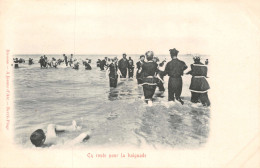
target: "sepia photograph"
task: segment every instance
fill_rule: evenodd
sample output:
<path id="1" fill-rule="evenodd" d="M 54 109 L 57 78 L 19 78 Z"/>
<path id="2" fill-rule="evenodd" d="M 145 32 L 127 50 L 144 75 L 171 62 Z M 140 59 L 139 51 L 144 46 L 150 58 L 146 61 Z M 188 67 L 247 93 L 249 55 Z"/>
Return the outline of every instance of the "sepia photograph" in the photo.
<path id="1" fill-rule="evenodd" d="M 0 167 L 42 167 L 44 163 L 46 167 L 195 167 L 260 167 L 259 134 L 259 85 L 260 23 L 257 8 L 246 2 L 166 1 L 107 1 L 75 0 L 53 1 L 14 0 L 14 1 L 0 1 L 1 7 L 1 62 L 2 101 L 1 130 L 2 147 Z M 17 162 L 12 162 L 8 153 L 12 153 Z"/>

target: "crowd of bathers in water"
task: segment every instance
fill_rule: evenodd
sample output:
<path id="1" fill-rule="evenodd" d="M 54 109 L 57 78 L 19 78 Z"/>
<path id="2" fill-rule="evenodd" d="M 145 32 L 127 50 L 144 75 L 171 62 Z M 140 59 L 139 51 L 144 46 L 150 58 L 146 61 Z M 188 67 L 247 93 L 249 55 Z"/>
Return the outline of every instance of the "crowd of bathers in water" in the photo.
<path id="1" fill-rule="evenodd" d="M 172 102 L 176 100 L 183 105 L 185 103 L 181 98 L 182 89 L 183 83 L 182 78 L 183 74 L 192 75 L 190 86 L 189 88 L 191 92 L 191 103 L 202 103 L 203 106 L 210 106 L 210 102 L 208 96 L 208 91 L 210 87 L 207 80 L 208 64 L 208 59 L 206 59 L 205 64 L 201 63 L 200 56 L 193 56 L 194 63 L 190 65 L 190 71 L 183 73 L 188 67 L 185 62 L 177 58 L 179 51 L 174 48 L 169 50 L 170 54 L 172 60 L 166 63 L 166 59 L 160 62 L 159 58 L 154 56 L 153 51 L 148 51 L 143 55 L 140 56 L 140 60 L 136 64 L 136 74 L 137 84 L 143 87 L 143 93 L 145 101 L 149 106 L 152 106 L 153 96 L 157 87 L 158 87 L 161 95 L 165 92 L 164 83 L 164 76 L 169 75 L 168 88 L 168 101 Z M 135 65 L 130 56 L 127 60 L 127 54 L 123 53 L 123 58 L 118 61 L 117 57 L 111 58 L 98 59 L 97 64 L 101 71 L 106 70 L 109 80 L 110 87 L 115 88 L 117 87 L 118 78 L 127 78 L 133 78 Z M 80 129 L 74 120 L 71 126 L 65 126 L 50 124 L 47 129 L 47 133 L 44 133 L 42 129 L 39 129 L 32 133 L 30 140 L 37 148 L 56 143 L 56 139 L 53 143 L 53 141 L 56 137 L 56 131 L 74 131 Z M 80 60 L 74 58 L 72 53 L 69 59 L 64 53 L 63 55 L 64 59 L 58 59 L 52 58 L 50 61 L 45 55 L 40 57 L 39 63 L 41 68 L 56 68 L 62 64 L 67 67 L 71 67 L 74 69 L 79 69 Z M 86 132 L 81 134 L 73 140 L 68 142 L 70 144 L 75 144 L 86 140 L 89 136 L 90 132 Z M 84 60 L 81 60 L 83 65 L 88 70 L 92 69 L 90 65 L 91 61 L 89 58 Z M 14 64 L 25 63 L 25 60 L 21 58 L 14 58 Z M 29 58 L 29 65 L 34 64 L 33 59 Z"/>
<path id="2" fill-rule="evenodd" d="M 39 63 L 41 68 L 56 68 L 64 63 L 66 67 L 67 66 L 71 67 L 74 69 L 79 69 L 80 61 L 79 59 L 73 58 L 73 54 L 72 53 L 70 57 L 69 60 L 65 54 L 63 54 L 64 59 L 57 59 L 54 57 L 53 56 L 50 60 L 46 55 L 41 56 L 39 59 L 38 63 Z M 86 70 L 91 70 L 92 68 L 90 65 L 91 61 L 92 60 L 87 58 L 84 60 L 80 60 L 82 61 L 82 65 L 84 66 Z M 15 68 L 19 68 L 19 63 L 25 63 L 25 60 L 22 58 L 14 58 L 13 61 L 14 59 Z M 28 63 L 30 65 L 34 64 L 34 62 L 32 58 L 29 58 Z"/>
<path id="3" fill-rule="evenodd" d="M 169 75 L 168 90 L 168 101 L 173 101 L 178 100 L 183 106 L 184 102 L 181 98 L 182 89 L 183 83 L 182 78 L 184 71 L 188 68 L 184 61 L 182 61 L 177 58 L 179 51 L 174 48 L 169 50 L 172 60 L 166 63 L 166 59 L 160 62 L 159 58 L 154 56 L 153 51 L 148 51 L 143 55 L 140 56 L 140 60 L 136 64 L 136 77 L 138 85 L 143 85 L 143 90 L 144 98 L 146 103 L 151 106 L 153 100 L 153 96 L 157 86 L 161 95 L 165 92 L 164 83 L 164 76 Z M 194 62 L 191 66 L 191 70 L 184 74 L 188 74 L 192 75 L 191 83 L 189 88 L 191 92 L 191 102 L 196 103 L 201 102 L 205 106 L 210 106 L 210 102 L 207 93 L 210 88 L 207 79 L 208 63 L 208 59 L 205 60 L 205 65 L 201 62 L 199 56 L 193 57 Z M 109 78 L 110 87 L 117 87 L 118 78 L 126 78 L 128 73 L 128 78 L 133 78 L 135 65 L 133 61 L 130 56 L 127 60 L 127 56 L 124 52 L 123 58 L 118 61 L 117 57 L 111 59 L 106 57 L 102 60 L 98 59 L 97 66 L 102 70 L 107 70 Z"/>
<path id="4" fill-rule="evenodd" d="M 117 57 L 111 58 L 106 57 L 102 60 L 98 59 L 97 64 L 101 71 L 106 70 L 109 78 L 109 86 L 113 88 L 117 88 L 118 78 L 126 78 L 128 74 L 128 78 L 134 78 L 134 68 L 137 67 L 136 74 L 137 84 L 143 86 L 143 92 L 145 101 L 148 105 L 152 105 L 153 97 L 157 86 L 161 95 L 165 92 L 164 83 L 164 76 L 169 75 L 168 88 L 168 101 L 176 101 L 180 102 L 183 106 L 184 102 L 181 98 L 182 89 L 183 83 L 182 78 L 184 71 L 188 68 L 184 61 L 182 61 L 177 58 L 179 51 L 174 48 L 169 50 L 172 60 L 166 63 L 166 59 L 160 62 L 159 58 L 154 56 L 153 51 L 148 51 L 143 55 L 140 56 L 140 60 L 134 66 L 134 62 L 130 56 L 127 60 L 127 54 L 124 53 L 119 61 Z M 201 102 L 205 106 L 210 106 L 210 102 L 207 94 L 210 87 L 207 80 L 208 64 L 208 59 L 205 60 L 205 64 L 201 63 L 199 56 L 193 57 L 194 63 L 190 65 L 190 71 L 184 74 L 192 75 L 190 87 L 189 88 L 191 92 L 191 102 L 196 103 Z M 80 61 L 87 71 L 92 69 L 90 64 L 92 60 L 87 58 L 83 60 L 74 58 L 72 53 L 69 58 L 63 53 L 63 59 L 57 59 L 53 58 L 49 60 L 46 55 L 41 56 L 39 60 L 40 66 L 42 68 L 56 68 L 61 65 L 75 69 L 79 69 Z M 14 58 L 14 63 L 16 64 L 25 62 L 25 60 L 21 58 Z M 29 58 L 29 65 L 34 63 L 32 58 Z"/>
<path id="5" fill-rule="evenodd" d="M 53 57 L 51 60 L 48 60 L 47 56 L 45 55 L 40 57 L 39 61 L 40 65 L 41 68 L 45 68 L 52 67 L 57 68 L 59 66 L 63 63 L 67 66 L 72 67 L 74 69 L 79 69 L 80 61 L 79 59 L 73 58 L 73 54 L 71 54 L 69 60 L 68 58 L 64 53 L 63 55 L 64 59 L 57 59 Z M 90 65 L 91 61 L 92 60 L 87 58 L 84 60 L 80 60 L 82 61 L 82 65 L 84 66 L 86 70 L 90 70 L 93 68 Z"/>

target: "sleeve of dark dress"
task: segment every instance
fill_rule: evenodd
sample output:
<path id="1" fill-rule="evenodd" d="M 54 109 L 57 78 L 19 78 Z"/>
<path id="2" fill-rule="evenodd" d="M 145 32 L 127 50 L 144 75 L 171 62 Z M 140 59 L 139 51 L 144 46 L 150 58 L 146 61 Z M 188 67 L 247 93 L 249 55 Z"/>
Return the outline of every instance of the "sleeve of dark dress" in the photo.
<path id="1" fill-rule="evenodd" d="M 184 61 L 183 63 L 183 71 L 187 69 L 188 67 L 185 63 Z"/>

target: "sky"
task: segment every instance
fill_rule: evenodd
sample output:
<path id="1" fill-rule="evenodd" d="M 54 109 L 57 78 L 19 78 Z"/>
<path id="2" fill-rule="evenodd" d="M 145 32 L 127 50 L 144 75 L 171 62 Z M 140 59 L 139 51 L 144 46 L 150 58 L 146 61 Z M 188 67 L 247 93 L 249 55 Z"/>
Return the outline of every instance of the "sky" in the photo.
<path id="1" fill-rule="evenodd" d="M 187 3 L 164 1 L 85 1 L 78 0 L 50 1 L 39 0 L 35 1 L 25 0 L 27 1 L 17 1 L 9 4 L 8 8 L 5 31 L 5 35 L 8 43 L 14 54 L 60 54 L 64 53 L 85 54 L 116 54 L 121 53 L 142 54 L 149 50 L 159 54 L 168 54 L 170 48 L 177 48 L 181 54 L 193 53 L 210 54 L 221 41 L 223 37 L 227 37 L 231 38 L 243 34 L 245 27 L 236 27 L 236 25 L 246 25 L 250 24 L 248 21 L 239 19 L 239 7 L 234 9 L 234 4 L 222 4 L 199 2 Z"/>

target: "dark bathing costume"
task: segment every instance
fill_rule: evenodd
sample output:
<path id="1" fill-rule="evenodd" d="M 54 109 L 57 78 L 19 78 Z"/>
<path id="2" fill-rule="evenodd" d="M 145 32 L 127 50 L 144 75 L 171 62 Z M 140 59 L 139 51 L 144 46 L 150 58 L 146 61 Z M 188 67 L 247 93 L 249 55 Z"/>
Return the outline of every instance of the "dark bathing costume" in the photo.
<path id="1" fill-rule="evenodd" d="M 116 88 L 117 86 L 118 75 L 117 74 L 118 67 L 117 67 L 116 63 L 111 63 L 109 66 L 109 71 L 110 69 L 109 76 L 110 87 L 112 87 Z"/>
<path id="2" fill-rule="evenodd" d="M 128 63 L 128 74 L 129 78 L 133 78 L 134 68 L 134 64 L 133 60 L 129 58 Z"/>
<path id="3" fill-rule="evenodd" d="M 118 63 L 118 67 L 122 75 L 121 78 L 126 78 L 128 65 L 128 60 L 126 58 L 122 58 Z"/>
<path id="4" fill-rule="evenodd" d="M 142 64 L 143 81 L 143 88 L 145 100 L 152 100 L 152 98 L 154 94 L 156 87 L 156 86 L 158 82 L 158 78 L 155 77 L 155 76 L 158 71 L 157 67 L 158 67 L 157 63 L 156 63 L 152 61 L 147 61 L 149 62 L 144 62 L 143 66 Z"/>
<path id="5" fill-rule="evenodd" d="M 142 81 L 143 77 L 143 73 L 138 73 L 138 72 L 141 68 L 144 62 L 139 61 L 136 63 L 137 67 L 136 77 L 138 84 L 142 84 L 143 82 Z"/>
<path id="6" fill-rule="evenodd" d="M 207 93 L 210 88 L 210 87 L 206 79 L 207 75 L 207 66 L 200 62 L 192 64 L 191 65 L 191 71 L 190 71 L 186 74 L 190 74 L 192 75 L 190 87 L 189 88 L 191 92 L 191 102 L 196 103 L 200 102 L 198 101 L 200 100 L 203 105 L 206 106 L 210 106 L 210 101 Z"/>
<path id="7" fill-rule="evenodd" d="M 182 92 L 182 79 L 183 71 L 187 69 L 185 62 L 181 61 L 177 58 L 176 59 L 172 59 L 171 61 L 167 63 L 164 73 L 164 75 L 168 75 L 170 78 L 169 77 L 168 88 L 168 101 L 175 101 L 175 96 L 177 100 L 181 100 L 180 97 L 180 96 Z"/>

